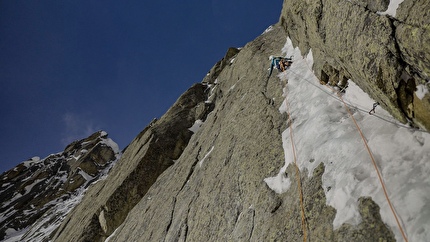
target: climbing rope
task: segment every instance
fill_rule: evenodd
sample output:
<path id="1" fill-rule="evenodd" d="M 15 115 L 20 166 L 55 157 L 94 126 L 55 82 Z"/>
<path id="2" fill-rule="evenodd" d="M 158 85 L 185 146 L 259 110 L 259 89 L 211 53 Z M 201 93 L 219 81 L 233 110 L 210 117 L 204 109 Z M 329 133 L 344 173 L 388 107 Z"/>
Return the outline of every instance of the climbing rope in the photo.
<path id="1" fill-rule="evenodd" d="M 368 152 L 374 167 L 375 171 L 377 172 L 378 178 L 383 190 L 383 192 L 390 208 L 393 214 L 399 229 L 405 241 L 408 242 L 408 240 L 404 231 L 401 225 L 394 208 L 390 200 L 381 174 L 378 168 L 374 157 L 370 149 L 362 131 L 354 117 L 351 111 L 348 107 L 348 106 L 343 99 L 341 93 L 336 91 L 335 89 L 329 86 L 326 86 L 332 89 L 332 91 L 336 92 L 340 100 L 341 100 L 345 107 L 350 117 L 353 121 L 359 133 Z M 305 58 L 305 62 L 310 71 L 312 72 L 312 71 Z M 374 104 L 374 108 L 376 107 Z"/>
<path id="2" fill-rule="evenodd" d="M 289 103 L 286 97 L 285 99 L 286 104 L 287 108 L 287 112 L 289 121 L 289 131 L 294 161 L 296 169 L 296 176 L 300 201 L 301 214 L 303 235 L 303 241 L 306 242 L 307 240 L 307 227 L 305 213 L 304 209 L 303 192 L 301 185 L 300 171 L 299 168 L 297 161 L 296 149 L 293 137 L 293 131 L 291 115 Z"/>
<path id="3" fill-rule="evenodd" d="M 376 171 L 385 196 L 391 210 L 393 214 L 397 224 L 400 230 L 405 241 L 407 242 L 408 240 L 402 227 L 400 223 L 394 208 L 390 200 L 381 174 L 378 168 L 374 157 L 370 149 L 362 131 L 353 115 L 347 105 L 343 102 L 343 98 L 341 96 L 339 92 L 338 95 L 340 99 L 341 99 L 344 104 L 345 108 L 349 114 L 349 115 L 353 121 L 359 133 L 368 152 L 374 167 Z"/>

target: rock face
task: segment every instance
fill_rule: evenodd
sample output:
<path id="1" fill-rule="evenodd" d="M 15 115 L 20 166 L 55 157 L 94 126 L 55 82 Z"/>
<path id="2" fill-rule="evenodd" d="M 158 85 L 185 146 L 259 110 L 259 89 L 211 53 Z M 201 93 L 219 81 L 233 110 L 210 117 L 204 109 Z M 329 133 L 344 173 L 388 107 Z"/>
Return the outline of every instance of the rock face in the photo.
<path id="1" fill-rule="evenodd" d="M 284 1 L 280 22 L 295 45 L 299 46 L 303 53 L 312 50 L 315 61 L 313 68 L 317 76 L 324 82 L 334 84 L 343 85 L 347 79 L 351 79 L 398 119 L 404 122 L 408 120 L 425 129 L 430 129 L 430 92 L 423 96 L 416 94 L 417 88 L 428 90 L 430 86 L 430 48 L 428 44 L 430 37 L 430 3 L 426 0 L 405 0 L 397 10 L 396 17 L 379 14 L 387 9 L 388 1 L 367 1 L 361 0 L 347 1 L 343 0 L 327 1 L 294 1 Z"/>
<path id="2" fill-rule="evenodd" d="M 134 206 L 140 201 L 160 175 L 178 159 L 187 145 L 193 133 L 190 129 L 195 122 L 204 121 L 214 105 L 205 102 L 208 97 L 208 86 L 201 84 L 195 84 L 181 96 L 160 120 L 155 120 L 136 137 L 126 149 L 121 159 L 112 170 L 107 179 L 99 182 L 89 190 L 82 201 L 66 219 L 53 238 L 54 241 L 104 241 L 124 220 Z"/>
<path id="3" fill-rule="evenodd" d="M 57 227 L 70 209 L 79 202 L 79 198 L 85 190 L 88 185 L 97 180 L 103 175 L 107 173 L 109 169 L 120 156 L 117 145 L 107 138 L 107 134 L 102 131 L 96 133 L 85 139 L 73 142 L 63 152 L 51 155 L 44 159 L 33 158 L 4 173 L 0 177 L 0 215 L 2 219 L 0 223 L 0 239 L 5 239 L 16 232 L 24 229 L 28 232 L 18 241 L 42 241 Z"/>
<path id="4" fill-rule="evenodd" d="M 359 0 L 307 1 L 285 0 L 280 22 L 241 49 L 230 48 L 223 59 L 212 68 L 203 80 L 186 91 L 160 119 L 152 122 L 132 141 L 107 177 L 90 186 L 85 195 L 49 237 L 49 241 L 227 241 L 302 241 L 307 231 L 312 231 L 310 241 L 395 241 L 393 233 L 381 220 L 378 205 L 368 197 L 361 197 L 358 202 L 362 221 L 356 226 L 344 224 L 335 230 L 333 226 L 336 210 L 327 205 L 321 178 L 325 169 L 323 162 L 309 175 L 307 170 L 301 171 L 300 178 L 291 180 L 292 184 L 286 192 L 279 194 L 270 189 L 263 180 L 267 176 L 278 175 L 280 161 L 285 160 L 281 134 L 287 127 L 287 116 L 278 110 L 284 100 L 282 88 L 286 85 L 273 75 L 268 79 L 269 55 L 280 55 L 288 37 L 304 52 L 312 50 L 314 58 L 314 70 L 322 82 L 340 86 L 346 85 L 346 79 L 352 79 L 401 121 L 410 120 L 423 127 L 430 128 L 430 96 L 421 90 L 429 90 L 429 45 L 419 45 L 420 40 L 429 40 L 428 3 L 423 0 L 403 2 L 395 18 L 377 13 L 387 8 L 388 0 Z M 73 191 L 79 184 L 88 184 L 73 171 L 61 191 Z M 72 162 L 68 166 L 89 173 L 95 172 L 94 162 L 76 164 Z M 109 152 L 99 151 L 87 156 L 90 162 L 109 157 Z M 303 209 L 306 220 L 302 221 L 298 184 L 301 184 L 303 200 L 308 201 Z M 66 148 L 66 154 L 75 154 L 83 144 L 75 143 Z M 295 176 L 298 167 L 289 164 L 284 176 Z M 6 176 L 12 179 L 26 169 L 18 167 L 16 172 Z M 28 184 L 21 185 L 22 195 L 26 195 Z M 3 183 L 1 187 L 7 187 L 10 183 Z"/>
<path id="5" fill-rule="evenodd" d="M 281 134 L 286 128 L 286 117 L 277 110 L 283 101 L 282 88 L 285 84 L 280 82 L 276 77 L 267 78 L 268 56 L 280 52 L 287 38 L 284 28 L 278 24 L 240 50 L 230 49 L 224 58 L 212 68 L 201 84 L 197 84 L 181 96 L 168 112 L 159 120 L 152 123 L 133 140 L 107 178 L 91 187 L 82 201 L 69 215 L 51 239 L 57 241 L 148 241 L 303 241 L 303 230 L 299 204 L 297 181 L 292 179 L 291 189 L 281 195 L 268 188 L 263 178 L 277 173 L 284 157 Z M 343 226 L 337 230 L 333 230 L 334 208 L 327 206 L 321 179 L 325 167 L 321 164 L 314 172 L 313 176 L 308 176 L 303 170 L 301 181 L 304 199 L 313 203 L 307 203 L 306 212 L 308 230 L 312 232 L 312 241 L 333 241 L 347 239 L 351 241 L 373 240 L 394 241 L 393 233 L 381 222 L 378 206 L 369 198 L 362 198 L 359 205 L 364 220 L 358 227 Z M 295 174 L 296 166 L 290 165 L 285 174 Z"/>

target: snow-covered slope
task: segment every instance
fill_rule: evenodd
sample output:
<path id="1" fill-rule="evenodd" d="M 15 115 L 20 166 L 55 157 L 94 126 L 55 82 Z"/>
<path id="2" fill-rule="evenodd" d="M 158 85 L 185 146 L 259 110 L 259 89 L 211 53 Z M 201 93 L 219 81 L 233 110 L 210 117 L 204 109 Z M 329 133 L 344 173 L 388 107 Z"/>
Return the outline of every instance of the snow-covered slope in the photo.
<path id="1" fill-rule="evenodd" d="M 4 173 L 0 177 L 0 239 L 7 241 L 45 241 L 49 236 L 59 225 L 70 210 L 80 201 L 88 186 L 92 183 L 104 177 L 119 158 L 121 154 L 116 143 L 111 140 L 104 131 L 100 131 L 83 140 L 73 142 L 62 152 L 51 155 L 43 159 L 36 157 L 22 163 L 13 169 Z"/>
<path id="2" fill-rule="evenodd" d="M 285 100 L 279 111 L 291 113 L 289 121 L 293 124 L 283 133 L 283 145 L 285 152 L 285 164 L 281 169 L 278 176 L 266 178 L 266 182 L 277 194 L 289 190 L 291 181 L 284 174 L 287 166 L 296 161 L 301 171 L 306 169 L 310 174 L 323 161 L 326 169 L 323 178 L 323 184 L 328 204 L 334 207 L 337 211 L 333 225 L 335 229 L 340 227 L 343 223 L 358 224 L 361 220 L 357 205 L 358 197 L 369 196 L 380 206 L 382 219 L 393 231 L 398 241 L 403 241 L 402 230 L 409 241 L 429 241 L 430 234 L 430 133 L 420 130 L 416 130 L 397 122 L 381 106 L 376 106 L 374 114 L 368 114 L 375 102 L 351 80 L 342 97 L 346 104 L 345 106 L 337 94 L 338 89 L 321 85 L 311 70 L 313 61 L 312 52 L 302 58 L 299 48 L 294 49 L 289 38 L 282 51 L 286 56 L 294 55 L 294 63 L 289 70 L 277 76 L 282 80 L 289 80 L 284 90 Z M 359 130 L 350 116 L 349 111 L 357 122 Z M 384 195 L 383 183 L 388 195 Z M 390 200 L 393 210 L 389 207 Z M 379 171 L 381 179 L 377 176 Z M 359 128 L 363 135 L 362 139 Z M 394 212 L 397 217 L 397 224 Z"/>

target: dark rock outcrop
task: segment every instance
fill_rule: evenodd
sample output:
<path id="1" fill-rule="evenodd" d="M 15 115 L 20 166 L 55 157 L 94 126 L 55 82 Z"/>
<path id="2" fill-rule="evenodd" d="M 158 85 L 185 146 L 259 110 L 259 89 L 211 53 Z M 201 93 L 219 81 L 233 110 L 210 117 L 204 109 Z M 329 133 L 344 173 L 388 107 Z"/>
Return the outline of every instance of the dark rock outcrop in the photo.
<path id="1" fill-rule="evenodd" d="M 430 86 L 430 48 L 428 44 L 430 37 L 429 16 L 430 4 L 427 0 L 406 0 L 400 5 L 395 18 L 379 13 L 386 9 L 388 1 L 346 1 L 342 0 L 330 1 L 321 1 L 284 1 L 280 22 L 295 45 L 299 46 L 303 52 L 312 51 L 315 60 L 313 68 L 317 76 L 324 82 L 329 82 L 333 84 L 344 83 L 346 79 L 351 79 L 355 82 L 394 116 L 403 122 L 410 121 L 425 129 L 430 129 L 430 94 L 428 93 L 421 99 L 415 93 L 417 85 Z"/>

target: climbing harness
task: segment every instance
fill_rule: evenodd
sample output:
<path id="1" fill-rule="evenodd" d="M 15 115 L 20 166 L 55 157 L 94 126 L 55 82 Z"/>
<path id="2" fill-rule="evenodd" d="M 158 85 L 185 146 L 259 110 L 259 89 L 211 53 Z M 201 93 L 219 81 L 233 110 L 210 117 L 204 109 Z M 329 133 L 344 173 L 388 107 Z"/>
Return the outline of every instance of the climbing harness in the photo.
<path id="1" fill-rule="evenodd" d="M 291 55 L 290 57 L 275 57 L 271 56 L 270 55 L 269 60 L 271 60 L 271 65 L 269 69 L 269 73 L 267 79 L 269 79 L 272 74 L 274 68 L 279 69 L 277 70 L 282 71 L 280 66 L 281 64 L 281 62 L 285 65 L 286 69 L 293 63 L 292 58 L 295 56 Z M 285 72 L 285 69 L 284 70 Z"/>

